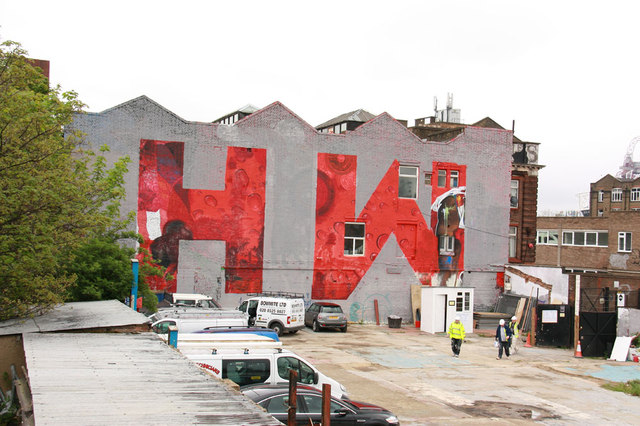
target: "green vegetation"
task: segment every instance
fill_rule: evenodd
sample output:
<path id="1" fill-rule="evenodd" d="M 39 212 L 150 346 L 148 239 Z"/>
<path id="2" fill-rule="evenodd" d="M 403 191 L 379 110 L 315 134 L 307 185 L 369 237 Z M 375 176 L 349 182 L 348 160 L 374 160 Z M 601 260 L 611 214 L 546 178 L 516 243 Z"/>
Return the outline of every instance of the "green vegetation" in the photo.
<path id="1" fill-rule="evenodd" d="M 120 203 L 125 198 L 124 181 L 129 157 L 121 158 L 109 167 L 103 154 L 109 150 L 104 146 L 98 155 L 92 152 L 80 133 L 64 129 L 84 107 L 74 92 L 63 92 L 59 86 L 53 87 L 39 69 L 32 66 L 18 43 L 7 41 L 0 44 L 0 281 L 0 320 L 27 315 L 50 308 L 63 301 L 117 299 L 122 300 L 128 295 L 132 280 L 130 260 L 136 252 L 122 243 L 127 240 L 133 243 L 139 236 L 127 230 L 135 216 L 120 217 Z M 145 307 L 154 311 L 157 300 L 144 284 L 144 275 L 162 273 L 158 269 L 141 263 L 139 294 L 145 296 Z"/>
<path id="2" fill-rule="evenodd" d="M 602 385 L 606 389 L 625 393 L 631 395 L 636 396 L 640 396 L 640 380 L 632 380 L 625 383 L 606 384 Z"/>

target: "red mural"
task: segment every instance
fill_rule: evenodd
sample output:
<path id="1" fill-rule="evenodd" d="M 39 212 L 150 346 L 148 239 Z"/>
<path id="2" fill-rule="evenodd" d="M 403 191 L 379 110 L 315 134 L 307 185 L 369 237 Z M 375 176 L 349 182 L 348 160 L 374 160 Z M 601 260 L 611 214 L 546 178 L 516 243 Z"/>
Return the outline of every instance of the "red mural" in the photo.
<path id="1" fill-rule="evenodd" d="M 175 292 L 180 240 L 217 240 L 226 242 L 225 279 L 225 293 L 261 292 L 262 286 L 265 198 L 266 149 L 227 147 L 225 189 L 220 191 L 183 188 L 184 142 L 141 140 L 140 153 L 138 204 L 138 229 L 144 240 L 143 247 L 149 250 L 155 260 L 167 268 L 167 274 L 174 275 L 171 281 L 164 277 L 157 277 L 149 283 L 153 290 Z"/>
<path id="2" fill-rule="evenodd" d="M 398 196 L 400 164 L 397 160 L 393 162 L 359 215 L 355 217 L 357 156 L 320 153 L 318 159 L 314 275 L 311 299 L 347 299 L 370 267 L 391 234 L 395 234 L 399 246 L 415 273 L 418 280 L 424 285 L 431 285 L 433 276 L 444 270 L 453 275 L 463 269 L 462 250 L 464 243 L 464 188 L 451 188 L 452 184 L 464 184 L 466 167 L 452 164 L 433 163 L 434 176 L 438 176 L 438 170 L 449 170 L 455 167 L 458 174 L 458 181 L 449 180 L 441 187 L 433 186 L 432 197 L 431 227 L 428 226 L 415 200 Z M 442 253 L 438 248 L 439 235 L 451 235 L 455 240 L 451 251 Z M 454 217 L 459 219 L 454 223 Z M 446 282 L 446 276 L 441 282 Z"/>

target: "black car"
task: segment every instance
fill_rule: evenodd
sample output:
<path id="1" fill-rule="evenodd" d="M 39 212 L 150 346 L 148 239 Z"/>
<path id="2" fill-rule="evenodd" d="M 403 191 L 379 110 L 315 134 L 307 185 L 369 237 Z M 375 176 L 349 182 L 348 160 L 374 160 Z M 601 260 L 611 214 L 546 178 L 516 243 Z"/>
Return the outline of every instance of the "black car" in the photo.
<path id="1" fill-rule="evenodd" d="M 305 313 L 305 317 L 304 321 L 306 326 L 311 326 L 314 332 L 318 331 L 322 328 L 338 328 L 343 332 L 347 332 L 347 320 L 346 316 L 343 312 L 341 306 L 337 304 L 328 302 L 314 302 L 309 307 Z"/>
<path id="2" fill-rule="evenodd" d="M 330 421 L 332 426 L 357 425 L 400 425 L 397 417 L 389 411 L 381 407 L 375 405 L 349 400 L 343 400 L 332 397 L 330 407 Z M 286 424 L 288 417 L 289 384 L 281 385 L 252 385 L 241 388 L 242 392 L 249 398 L 262 407 L 278 420 Z M 321 419 L 322 399 L 322 392 L 309 386 L 297 385 L 297 405 L 296 424 L 301 425 L 309 425 L 311 420 L 313 424 L 320 423 Z"/>

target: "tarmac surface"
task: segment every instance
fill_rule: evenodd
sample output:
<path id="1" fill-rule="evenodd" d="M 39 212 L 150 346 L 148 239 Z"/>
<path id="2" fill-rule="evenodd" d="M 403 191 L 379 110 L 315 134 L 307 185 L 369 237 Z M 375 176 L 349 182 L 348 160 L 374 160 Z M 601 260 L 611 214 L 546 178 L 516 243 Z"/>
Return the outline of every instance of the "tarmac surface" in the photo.
<path id="1" fill-rule="evenodd" d="M 444 334 L 429 334 L 409 325 L 394 329 L 385 326 L 350 324 L 347 333 L 331 330 L 314 333 L 308 327 L 295 334 L 282 336 L 283 347 L 290 349 L 309 361 L 321 371 L 344 385 L 351 399 L 377 404 L 388 409 L 398 416 L 402 425 L 448 425 L 453 424 L 496 425 L 541 423 L 553 425 L 640 424 L 640 398 L 601 388 L 604 383 L 640 379 L 640 364 L 631 362 L 618 362 L 592 358 L 576 358 L 572 349 L 525 347 L 521 344 L 517 354 L 498 360 L 492 337 L 485 337 L 481 334 L 468 334 L 459 358 L 453 358 L 448 337 Z"/>

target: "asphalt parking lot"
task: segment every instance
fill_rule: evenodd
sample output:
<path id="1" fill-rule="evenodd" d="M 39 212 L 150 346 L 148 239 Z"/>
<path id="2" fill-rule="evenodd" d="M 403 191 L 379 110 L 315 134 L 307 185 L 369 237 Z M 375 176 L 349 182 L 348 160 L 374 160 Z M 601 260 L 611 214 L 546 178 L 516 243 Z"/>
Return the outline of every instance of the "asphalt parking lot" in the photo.
<path id="1" fill-rule="evenodd" d="M 572 350 L 553 348 L 524 347 L 509 359 L 496 360 L 497 351 L 493 346 L 493 338 L 468 333 L 459 358 L 451 357 L 450 341 L 447 336 L 424 333 L 409 324 L 395 330 L 385 326 L 350 324 L 348 333 L 330 330 L 315 333 L 308 328 L 295 334 L 282 336 L 283 346 L 301 355 L 326 374 L 345 385 L 351 398 L 383 406 L 398 416 L 402 425 L 490 424 L 494 425 L 542 423 L 547 424 L 640 424 L 640 398 L 604 389 L 600 385 L 608 380 L 627 380 L 640 377 L 640 366 L 636 363 L 618 363 L 601 359 L 575 358 Z"/>

